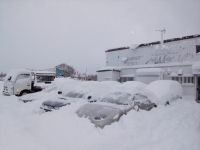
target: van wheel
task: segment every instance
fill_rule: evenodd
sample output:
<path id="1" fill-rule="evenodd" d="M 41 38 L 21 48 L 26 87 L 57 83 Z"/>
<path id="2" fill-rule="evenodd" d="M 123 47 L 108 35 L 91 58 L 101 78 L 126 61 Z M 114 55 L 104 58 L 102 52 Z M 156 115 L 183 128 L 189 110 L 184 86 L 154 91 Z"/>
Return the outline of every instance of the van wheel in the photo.
<path id="1" fill-rule="evenodd" d="M 20 96 L 26 95 L 30 93 L 29 91 L 22 91 L 20 94 Z"/>

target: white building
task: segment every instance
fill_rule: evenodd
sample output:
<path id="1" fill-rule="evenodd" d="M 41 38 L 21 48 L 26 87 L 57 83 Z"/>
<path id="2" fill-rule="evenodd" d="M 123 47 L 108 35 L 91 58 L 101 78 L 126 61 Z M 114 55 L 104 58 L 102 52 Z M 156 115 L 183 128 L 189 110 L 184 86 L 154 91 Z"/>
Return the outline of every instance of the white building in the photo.
<path id="1" fill-rule="evenodd" d="M 110 49 L 106 51 L 106 67 L 97 70 L 98 76 L 98 81 L 111 80 L 122 82 L 132 80 L 141 81 L 147 84 L 155 80 L 176 80 L 182 84 L 185 95 L 196 96 L 196 99 L 199 100 L 200 91 L 196 90 L 200 87 L 200 35 L 193 35 L 191 36 L 186 36 L 181 38 L 177 38 L 165 40 L 160 42 L 159 41 L 150 43 L 141 44 L 137 45 L 137 44 L 126 47 L 123 47 L 114 49 Z"/>

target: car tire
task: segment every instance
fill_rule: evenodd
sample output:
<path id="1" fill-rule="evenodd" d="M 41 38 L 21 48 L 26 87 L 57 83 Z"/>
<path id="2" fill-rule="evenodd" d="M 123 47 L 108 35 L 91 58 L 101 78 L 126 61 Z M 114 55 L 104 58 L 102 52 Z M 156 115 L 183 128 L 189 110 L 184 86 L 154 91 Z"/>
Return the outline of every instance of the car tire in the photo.
<path id="1" fill-rule="evenodd" d="M 26 95 L 30 93 L 30 91 L 25 91 L 27 90 L 23 91 L 20 93 L 20 96 Z"/>

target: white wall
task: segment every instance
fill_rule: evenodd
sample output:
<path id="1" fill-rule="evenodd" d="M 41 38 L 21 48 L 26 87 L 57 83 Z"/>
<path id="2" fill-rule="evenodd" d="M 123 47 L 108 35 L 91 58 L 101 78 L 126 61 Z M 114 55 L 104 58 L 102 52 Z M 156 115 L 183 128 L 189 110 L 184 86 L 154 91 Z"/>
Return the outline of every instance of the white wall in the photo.
<path id="1" fill-rule="evenodd" d="M 110 52 L 106 52 L 107 58 L 108 61 L 107 66 L 134 66 L 139 65 L 158 64 L 162 64 L 180 62 L 180 63 L 188 61 L 186 62 L 193 62 L 199 60 L 200 60 L 200 55 L 196 55 L 196 45 L 200 45 L 200 38 L 198 37 L 199 38 L 180 40 L 182 41 L 176 41 L 165 43 L 164 42 L 165 50 L 159 50 L 159 44 L 150 46 L 146 46 L 140 47 L 134 50 L 127 49 L 125 50 L 114 51 Z M 122 62 L 122 57 L 124 57 L 128 58 L 128 60 L 124 62 L 123 60 Z"/>
<path id="2" fill-rule="evenodd" d="M 123 75 L 133 74 L 135 75 L 134 80 L 137 80 L 136 70 L 142 68 L 160 68 L 164 69 L 163 79 L 166 80 L 170 80 L 173 78 L 168 75 L 168 71 L 169 69 L 171 73 L 175 73 L 177 74 L 179 69 L 182 69 L 183 73 L 183 75 L 186 74 L 192 74 L 192 69 L 191 65 L 196 61 L 200 61 L 200 55 L 196 55 L 196 45 L 200 45 L 200 38 L 198 37 L 199 38 L 188 39 L 177 41 L 169 42 L 164 44 L 165 49 L 164 50 L 160 50 L 159 48 L 159 44 L 150 46 L 146 46 L 140 47 L 134 50 L 127 49 L 123 50 L 108 52 L 106 52 L 107 60 L 107 66 L 111 66 L 122 67 L 122 69 L 119 74 L 120 76 Z M 183 83 L 182 86 L 184 91 L 184 95 L 194 95 L 195 89 L 195 87 L 193 83 Z M 107 77 L 111 76 L 110 77 L 117 80 L 118 75 L 117 73 L 111 74 L 111 72 L 107 72 L 103 73 L 99 72 L 101 73 L 98 73 L 98 81 L 104 81 L 106 76 Z M 126 57 L 127 59 L 126 61 L 122 61 L 122 57 Z"/>
<path id="3" fill-rule="evenodd" d="M 112 74 L 112 81 L 118 81 L 118 77 L 120 76 L 120 73 L 115 71 L 113 71 Z"/>
<path id="4" fill-rule="evenodd" d="M 106 71 L 104 72 L 98 72 L 97 75 L 97 81 L 104 81 L 110 77 L 111 80 L 112 78 L 112 71 Z M 105 80 L 105 78 L 106 78 L 106 79 Z"/>
<path id="5" fill-rule="evenodd" d="M 154 75 L 156 76 L 151 76 L 145 75 L 147 76 L 137 76 L 137 81 L 144 82 L 142 83 L 149 84 L 154 81 L 159 80 L 160 80 L 160 76 L 156 75 L 158 76 Z"/>

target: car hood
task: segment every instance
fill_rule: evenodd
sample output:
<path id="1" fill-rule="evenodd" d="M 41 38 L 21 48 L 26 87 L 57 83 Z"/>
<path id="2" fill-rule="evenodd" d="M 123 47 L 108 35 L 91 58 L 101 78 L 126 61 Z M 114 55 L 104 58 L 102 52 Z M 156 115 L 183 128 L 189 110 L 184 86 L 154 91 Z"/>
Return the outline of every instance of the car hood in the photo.
<path id="1" fill-rule="evenodd" d="M 64 98 L 66 99 L 58 98 L 53 98 L 55 99 L 51 99 L 43 102 L 43 105 L 55 107 L 60 107 L 71 104 L 72 103 L 74 103 L 78 101 L 79 100 L 81 99 L 79 98 Z"/>
<path id="2" fill-rule="evenodd" d="M 53 101 L 49 100 L 44 102 L 43 101 L 43 105 L 55 107 L 61 107 L 65 105 L 67 105 L 61 102 Z"/>
<path id="3" fill-rule="evenodd" d="M 38 99 L 43 97 L 44 93 L 43 92 L 39 92 L 37 93 L 33 93 L 25 95 L 22 96 L 17 99 L 22 100 L 30 101 Z"/>
<path id="4" fill-rule="evenodd" d="M 120 116 L 126 113 L 131 109 L 133 108 L 129 105 L 128 107 L 128 105 L 119 107 L 119 106 L 112 105 L 108 105 L 102 104 L 98 103 L 100 104 L 86 104 L 80 107 L 77 111 L 78 112 L 76 112 L 79 117 L 86 117 L 90 119 L 91 119 L 100 115 L 105 115 L 110 119 L 115 119 L 119 116 L 118 115 Z"/>

